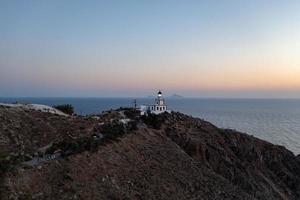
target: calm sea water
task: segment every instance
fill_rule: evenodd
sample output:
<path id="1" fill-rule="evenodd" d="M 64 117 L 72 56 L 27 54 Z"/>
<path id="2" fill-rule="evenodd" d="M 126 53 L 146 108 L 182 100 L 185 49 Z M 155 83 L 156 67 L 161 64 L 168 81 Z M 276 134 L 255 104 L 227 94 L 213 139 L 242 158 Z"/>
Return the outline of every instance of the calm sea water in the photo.
<path id="1" fill-rule="evenodd" d="M 202 99 L 183 98 L 179 99 L 165 99 L 170 109 L 204 119 L 211 122 L 216 125 L 223 128 L 230 128 L 250 134 L 273 143 L 285 146 L 296 154 L 300 154 L 300 99 L 214 99 Z M 98 113 L 105 110 L 128 106 L 132 106 L 133 98 L 0 98 L 0 102 L 10 102 L 35 103 L 49 105 L 65 104 L 66 103 L 72 104 L 75 108 L 76 113 L 84 115 L 94 113 Z M 152 103 L 153 99 L 147 98 L 137 99 L 138 104 Z"/>

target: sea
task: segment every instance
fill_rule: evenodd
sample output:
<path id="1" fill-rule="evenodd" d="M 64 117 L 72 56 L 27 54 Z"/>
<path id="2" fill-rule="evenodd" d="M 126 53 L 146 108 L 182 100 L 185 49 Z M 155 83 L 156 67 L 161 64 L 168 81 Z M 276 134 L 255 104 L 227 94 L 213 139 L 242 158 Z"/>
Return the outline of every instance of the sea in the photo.
<path id="1" fill-rule="evenodd" d="M 221 128 L 227 128 L 234 129 L 238 131 L 244 132 L 275 144 L 282 145 L 293 152 L 296 155 L 300 154 L 300 99 L 241 99 L 197 98 L 166 98 L 166 102 L 170 110 L 177 111 L 206 120 Z M 16 102 L 23 103 L 32 103 L 48 105 L 73 104 L 76 113 L 80 115 L 95 114 L 106 110 L 115 109 L 121 107 L 129 107 L 133 106 L 133 98 L 0 98 L 0 102 L 5 103 L 12 103 Z M 153 98 L 137 98 L 136 100 L 138 105 L 153 103 Z"/>

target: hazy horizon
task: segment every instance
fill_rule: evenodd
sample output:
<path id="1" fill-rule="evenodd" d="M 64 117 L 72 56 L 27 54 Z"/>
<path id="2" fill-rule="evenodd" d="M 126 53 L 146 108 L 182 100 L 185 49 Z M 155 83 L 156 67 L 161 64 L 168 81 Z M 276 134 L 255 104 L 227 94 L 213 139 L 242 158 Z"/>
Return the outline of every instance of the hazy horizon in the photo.
<path id="1" fill-rule="evenodd" d="M 238 0 L 220 1 L 215 0 L 209 1 L 104 1 L 12 1 L 0 1 L 0 97 L 143 97 L 154 94 L 161 88 L 167 95 L 178 94 L 188 97 L 209 98 L 300 98 L 300 2 L 291 0 L 286 1 L 274 0 L 256 0 L 247 2 Z"/>
<path id="2" fill-rule="evenodd" d="M 262 100 L 266 99 L 266 100 L 270 99 L 277 100 L 275 99 L 282 100 L 300 100 L 300 97 L 296 97 L 286 96 L 282 97 L 272 96 L 266 97 L 268 96 L 258 96 L 254 97 L 250 96 L 239 96 L 241 97 L 235 96 L 186 96 L 182 95 L 175 93 L 177 94 L 167 94 L 163 97 L 165 98 L 188 99 L 224 99 L 239 99 L 252 100 L 250 99 L 257 100 Z M 124 95 L 120 96 L 114 95 L 116 96 L 0 96 L 0 100 L 3 99 L 23 99 L 21 98 L 28 99 L 40 99 L 38 98 L 47 99 L 74 99 L 78 98 L 79 99 L 83 99 L 96 98 L 94 99 L 101 98 L 117 98 L 122 98 L 126 99 L 130 98 L 135 99 L 133 98 L 141 99 L 145 99 L 147 98 L 152 99 L 156 97 L 154 93 L 154 95 L 148 94 L 150 95 L 144 95 L 136 96 L 138 95 L 126 96 Z M 179 97 L 175 97 L 172 95 L 179 95 Z"/>

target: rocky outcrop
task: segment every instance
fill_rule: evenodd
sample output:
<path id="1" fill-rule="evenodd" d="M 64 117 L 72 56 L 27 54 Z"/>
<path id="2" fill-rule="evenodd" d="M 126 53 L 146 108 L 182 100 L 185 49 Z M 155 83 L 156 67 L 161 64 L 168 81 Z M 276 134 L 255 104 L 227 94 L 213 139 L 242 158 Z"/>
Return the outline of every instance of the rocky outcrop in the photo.
<path id="1" fill-rule="evenodd" d="M 4 163 L 6 167 L 1 167 L 0 199 L 273 199 L 300 199 L 300 158 L 281 146 L 274 145 L 251 136 L 231 130 L 220 129 L 205 121 L 178 113 L 164 114 L 156 116 L 141 117 L 135 112 L 129 109 L 106 112 L 97 116 L 80 117 L 76 116 L 61 116 L 35 111 L 23 110 L 19 108 L 0 107 L 0 165 Z M 22 161 L 47 152 L 53 153 L 58 150 L 64 155 L 61 159 L 45 162 L 35 166 L 24 166 Z M 103 133 L 103 139 L 95 144 L 91 138 Z"/>
<path id="2" fill-rule="evenodd" d="M 194 159 L 207 166 L 215 172 L 228 180 L 234 185 L 238 187 L 252 196 L 261 199 L 300 199 L 300 168 L 299 155 L 298 159 L 289 151 L 283 147 L 275 145 L 248 135 L 231 130 L 227 130 L 219 129 L 206 122 L 177 113 L 168 117 L 165 124 L 165 130 L 169 138 L 170 138 L 180 146 Z M 189 126 L 178 126 L 178 121 Z"/>

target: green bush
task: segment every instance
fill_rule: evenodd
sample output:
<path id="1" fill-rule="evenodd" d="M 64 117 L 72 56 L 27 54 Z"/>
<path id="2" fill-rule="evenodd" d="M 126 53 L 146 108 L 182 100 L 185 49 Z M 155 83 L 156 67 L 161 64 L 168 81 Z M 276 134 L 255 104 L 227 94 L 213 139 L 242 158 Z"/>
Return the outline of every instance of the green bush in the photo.
<path id="1" fill-rule="evenodd" d="M 52 107 L 63 112 L 70 115 L 74 114 L 74 107 L 70 104 L 64 104 L 60 105 L 56 105 Z"/>
<path id="2" fill-rule="evenodd" d="M 114 140 L 121 136 L 125 134 L 125 132 L 123 124 L 105 124 L 101 127 L 103 132 L 106 139 L 109 139 Z"/>
<path id="3" fill-rule="evenodd" d="M 56 143 L 54 143 L 51 147 L 46 150 L 46 154 L 53 154 L 56 150 L 60 149 L 65 155 L 68 154 L 79 153 L 85 151 L 95 151 L 97 148 L 97 141 L 96 141 L 91 137 L 81 137 L 79 138 L 67 140 L 66 139 L 60 142 Z"/>
<path id="4" fill-rule="evenodd" d="M 164 123 L 165 119 L 164 120 L 164 115 L 162 114 L 159 115 L 153 114 L 149 112 L 148 111 L 147 115 L 142 116 L 141 119 L 145 124 L 155 129 L 160 129 L 162 124 Z"/>
<path id="5" fill-rule="evenodd" d="M 127 128 L 130 132 L 131 131 L 137 130 L 137 122 L 135 121 L 130 121 L 129 123 L 128 121 Z"/>
<path id="6" fill-rule="evenodd" d="M 18 154 L 14 155 L 10 155 L 0 154 L 0 176 L 6 172 L 14 169 L 16 165 L 23 161 L 24 161 L 24 156 L 22 156 Z"/>
<path id="7" fill-rule="evenodd" d="M 140 115 L 140 112 L 138 110 L 132 109 L 127 109 L 123 111 L 125 112 L 124 113 L 127 118 L 133 119 Z"/>

